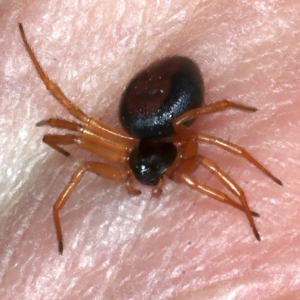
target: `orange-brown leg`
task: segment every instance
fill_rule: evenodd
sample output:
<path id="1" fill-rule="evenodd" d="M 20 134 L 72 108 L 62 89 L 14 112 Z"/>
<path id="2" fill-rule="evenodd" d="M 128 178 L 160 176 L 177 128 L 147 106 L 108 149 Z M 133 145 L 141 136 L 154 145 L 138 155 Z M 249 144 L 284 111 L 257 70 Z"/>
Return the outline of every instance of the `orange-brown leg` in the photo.
<path id="1" fill-rule="evenodd" d="M 151 192 L 152 197 L 159 198 L 162 193 L 162 188 L 164 184 L 164 180 L 162 177 L 157 184 L 152 190 L 152 194 Z"/>
<path id="2" fill-rule="evenodd" d="M 242 189 L 223 171 L 212 161 L 200 155 L 196 156 L 188 159 L 196 165 L 201 165 L 213 173 L 231 192 L 239 198 L 244 208 L 244 210 L 247 216 L 254 233 L 257 240 L 260 240 L 260 237 L 256 227 L 247 202 L 246 198 Z"/>
<path id="3" fill-rule="evenodd" d="M 19 23 L 19 28 L 23 42 L 28 53 L 40 77 L 44 83 L 46 87 L 50 92 L 69 112 L 72 115 L 76 118 L 85 123 L 85 128 L 91 133 L 102 136 L 117 143 L 121 143 L 126 146 L 133 147 L 137 142 L 136 138 L 130 137 L 124 130 L 113 129 L 108 126 L 104 125 L 102 122 L 87 115 L 78 107 L 74 104 L 66 97 L 57 84 L 48 77 L 43 70 L 35 56 L 35 55 L 28 42 L 22 25 L 23 24 Z M 37 124 L 40 126 L 44 125 L 43 121 Z"/>
<path id="4" fill-rule="evenodd" d="M 57 236 L 59 245 L 59 252 L 62 256 L 63 250 L 63 240 L 62 233 L 59 216 L 59 212 L 67 201 L 72 193 L 79 183 L 85 173 L 88 171 L 92 172 L 99 176 L 109 179 L 114 180 L 124 180 L 126 177 L 126 173 L 114 167 L 100 163 L 96 162 L 86 162 L 80 167 L 76 170 L 71 179 L 67 185 L 61 193 L 53 207 L 53 213 L 56 229 Z"/>
<path id="5" fill-rule="evenodd" d="M 192 176 L 184 172 L 180 172 L 176 174 L 176 179 L 183 183 L 187 184 L 190 187 L 208 196 L 221 202 L 226 203 L 244 212 L 246 212 L 245 211 L 244 207 L 240 205 L 233 200 L 224 193 L 200 182 L 197 180 Z M 260 216 L 257 212 L 251 211 L 250 210 L 251 214 L 255 217 L 259 217 Z"/>
<path id="6" fill-rule="evenodd" d="M 130 195 L 137 196 L 141 194 L 141 191 L 137 189 L 132 186 L 132 182 L 134 178 L 134 176 L 132 170 L 130 168 L 128 162 L 126 167 L 127 177 L 124 183 L 125 189 L 126 187 L 127 191 Z"/>
<path id="7" fill-rule="evenodd" d="M 89 117 L 84 113 L 75 105 L 67 98 L 55 82 L 54 82 L 46 75 L 35 56 L 27 40 L 23 27 L 21 23 L 19 23 L 19 28 L 23 42 L 30 57 L 40 77 L 43 81 L 46 87 L 50 92 L 74 117 L 86 123 L 87 122 L 89 121 Z"/>
<path id="8" fill-rule="evenodd" d="M 85 150 L 95 154 L 101 157 L 109 159 L 111 161 L 120 162 L 122 163 L 127 161 L 127 149 L 122 145 L 114 144 L 101 138 L 96 136 L 90 135 L 88 131 L 84 131 L 86 132 L 82 135 L 67 134 L 65 135 L 45 135 L 42 142 L 44 142 L 57 151 L 68 157 L 71 154 L 59 146 L 59 144 L 63 145 L 76 144 L 81 148 Z"/>
<path id="9" fill-rule="evenodd" d="M 50 135 L 45 135 L 43 138 L 43 142 L 47 144 L 54 149 L 62 154 L 69 157 L 70 153 L 66 151 L 62 148 L 58 146 L 58 144 L 67 145 L 71 144 L 75 144 L 76 142 L 79 138 L 78 136 L 72 134 L 60 135 L 52 135 L 48 134 Z"/>
<path id="10" fill-rule="evenodd" d="M 130 180 L 126 181 L 125 181 L 124 185 L 127 190 L 127 191 L 130 195 L 137 196 L 141 194 L 141 191 L 137 189 L 135 189 L 132 185 Z"/>
<path id="11" fill-rule="evenodd" d="M 91 136 L 97 136 L 101 137 L 102 141 L 107 140 L 111 147 L 115 147 L 116 149 L 121 145 L 122 148 L 126 148 L 133 147 L 137 142 L 135 139 L 128 137 L 128 140 L 124 141 L 124 136 L 121 135 L 121 133 L 114 129 L 110 131 L 109 127 L 101 123 L 97 124 L 100 127 L 95 128 L 95 119 L 91 117 L 91 122 L 87 125 L 82 125 L 73 121 L 68 121 L 63 119 L 55 118 L 49 118 L 51 119 L 42 120 L 35 125 L 39 127 L 44 126 L 49 126 L 62 129 L 65 129 L 82 133 L 84 138 Z"/>
<path id="12" fill-rule="evenodd" d="M 49 126 L 57 128 L 65 129 L 74 131 L 81 132 L 83 131 L 83 127 L 82 125 L 75 122 L 71 122 L 66 120 L 55 118 L 49 118 L 51 119 L 43 120 L 41 121 L 36 124 L 37 127 L 45 126 Z"/>
<path id="13" fill-rule="evenodd" d="M 207 105 L 203 107 L 190 110 L 176 118 L 172 121 L 172 123 L 174 130 L 179 136 L 182 141 L 186 141 L 189 137 L 191 135 L 191 131 L 183 124 L 198 117 L 201 115 L 206 114 L 222 111 L 231 108 L 242 110 L 250 112 L 254 112 L 258 110 L 257 109 L 253 107 L 239 104 L 237 103 L 226 100 L 221 100 L 214 103 Z"/>
<path id="14" fill-rule="evenodd" d="M 201 115 L 225 110 L 231 108 L 247 111 L 252 112 L 256 112 L 257 108 L 240 104 L 227 100 L 224 99 L 202 107 L 190 110 L 176 118 L 173 122 L 174 127 L 175 126 L 179 124 L 185 123 L 198 117 Z"/>
<path id="15" fill-rule="evenodd" d="M 279 185 L 283 185 L 283 183 L 264 167 L 253 157 L 243 148 L 235 144 L 229 142 L 222 139 L 218 138 L 205 134 L 195 134 L 190 138 L 192 139 L 196 139 L 199 141 L 204 142 L 218 146 L 236 155 L 244 157 L 246 159 L 253 164 L 264 173 Z"/>

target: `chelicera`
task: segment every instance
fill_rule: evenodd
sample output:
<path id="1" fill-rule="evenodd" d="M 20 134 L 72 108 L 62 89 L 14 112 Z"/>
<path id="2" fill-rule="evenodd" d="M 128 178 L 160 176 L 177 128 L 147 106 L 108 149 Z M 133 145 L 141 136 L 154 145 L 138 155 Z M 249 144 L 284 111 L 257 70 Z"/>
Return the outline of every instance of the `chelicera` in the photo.
<path id="1" fill-rule="evenodd" d="M 152 195 L 157 197 L 161 194 L 164 178 L 168 177 L 176 182 L 184 184 L 219 201 L 229 204 L 245 212 L 255 235 L 256 239 L 261 239 L 252 217 L 260 215 L 250 210 L 243 191 L 216 163 L 198 153 L 198 142 L 204 142 L 218 146 L 236 155 L 244 157 L 278 184 L 282 185 L 281 181 L 273 175 L 245 150 L 239 146 L 219 138 L 206 134 L 192 132 L 188 126 L 198 117 L 202 115 L 226 110 L 230 108 L 250 112 L 256 112 L 256 108 L 224 100 L 204 106 L 204 88 L 202 76 L 198 67 L 190 58 L 179 56 L 173 56 L 161 59 L 153 63 L 134 77 L 125 90 L 121 98 L 119 116 L 124 131 L 108 127 L 99 120 L 87 115 L 67 98 L 58 86 L 43 71 L 27 41 L 22 25 L 19 25 L 20 32 L 27 51 L 39 75 L 47 88 L 51 93 L 78 121 L 69 121 L 57 118 L 52 118 L 39 122 L 36 126 L 49 126 L 68 130 L 74 132 L 61 135 L 49 134 L 44 136 L 43 141 L 51 147 L 66 156 L 71 155 L 59 145 L 77 144 L 81 148 L 91 152 L 108 161 L 108 163 L 97 162 L 93 161 L 85 163 L 77 169 L 53 206 L 53 212 L 60 254 L 63 252 L 63 238 L 58 214 L 87 171 L 108 179 L 121 181 L 130 194 L 138 196 L 141 192 L 132 185 L 134 178 L 146 185 L 153 186 Z M 241 205 L 226 194 L 207 185 L 198 180 L 191 175 L 200 165 L 212 172 L 241 203 Z M 109 161 L 121 164 L 119 168 L 109 165 Z"/>

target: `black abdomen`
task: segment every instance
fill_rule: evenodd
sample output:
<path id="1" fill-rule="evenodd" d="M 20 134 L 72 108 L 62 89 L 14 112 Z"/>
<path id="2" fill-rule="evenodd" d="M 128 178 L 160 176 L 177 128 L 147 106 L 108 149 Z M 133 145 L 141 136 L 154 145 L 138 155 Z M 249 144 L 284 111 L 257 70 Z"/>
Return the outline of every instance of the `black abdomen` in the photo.
<path id="1" fill-rule="evenodd" d="M 195 63 L 187 57 L 175 56 L 162 59 L 155 62 L 134 77 L 124 92 L 120 104 L 120 120 L 124 129 L 132 136 L 141 139 L 157 138 L 171 136 L 174 132 L 172 126 L 172 120 L 187 111 L 194 108 L 203 106 L 204 90 L 203 80 L 199 69 Z"/>

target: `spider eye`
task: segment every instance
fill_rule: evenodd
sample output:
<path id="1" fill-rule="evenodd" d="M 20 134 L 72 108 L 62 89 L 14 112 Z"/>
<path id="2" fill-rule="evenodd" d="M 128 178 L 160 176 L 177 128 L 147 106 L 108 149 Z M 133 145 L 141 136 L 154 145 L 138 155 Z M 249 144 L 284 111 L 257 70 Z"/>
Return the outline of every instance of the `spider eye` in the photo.
<path id="1" fill-rule="evenodd" d="M 149 185 L 156 185 L 162 177 L 163 175 L 172 164 L 176 158 L 177 152 L 176 148 L 173 143 L 165 141 L 157 140 L 142 140 L 133 150 L 130 155 L 129 162 L 131 168 L 137 180 L 144 184 Z"/>

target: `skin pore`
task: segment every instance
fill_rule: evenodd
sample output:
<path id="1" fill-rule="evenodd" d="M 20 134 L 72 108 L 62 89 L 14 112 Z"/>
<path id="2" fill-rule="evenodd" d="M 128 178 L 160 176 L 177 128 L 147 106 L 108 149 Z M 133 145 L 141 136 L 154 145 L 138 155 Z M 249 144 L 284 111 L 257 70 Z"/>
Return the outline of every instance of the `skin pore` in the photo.
<path id="1" fill-rule="evenodd" d="M 96 0 L 83 5 L 80 1 L 58 1 L 2 2 L 0 6 L 1 47 L 0 90 L 1 150 L 0 287 L 0 299 L 252 299 L 295 299 L 299 298 L 300 253 L 298 242 L 300 238 L 299 203 L 299 161 L 300 59 L 299 7 L 292 1 L 247 2 L 238 0 L 193 2 L 179 1 L 158 2 L 120 1 L 116 3 Z M 72 155 L 67 158 L 54 151 L 41 142 L 45 133 L 63 132 L 54 129 L 34 127 L 38 121 L 52 117 L 71 119 L 66 111 L 47 91 L 34 68 L 22 43 L 18 29 L 18 22 L 22 22 L 29 42 L 46 73 L 60 86 L 64 93 L 86 113 L 97 117 L 110 126 L 119 127 L 118 104 L 123 89 L 135 73 L 156 59 L 169 55 L 181 54 L 193 58 L 201 68 L 206 86 L 205 102 L 209 103 L 224 98 L 259 108 L 256 113 L 229 111 L 206 116 L 193 123 L 193 130 L 210 134 L 243 146 L 283 182 L 283 188 L 277 185 L 246 161 L 209 145 L 199 145 L 201 154 L 213 160 L 242 187 L 246 195 L 250 208 L 260 213 L 261 217 L 255 219 L 262 241 L 256 241 L 245 214 L 167 179 L 161 198 L 153 199 L 149 188 L 136 184 L 143 192 L 139 197 L 131 197 L 120 183 L 87 174 L 60 213 L 65 248 L 63 256 L 59 256 L 52 214 L 52 206 L 73 173 L 83 162 L 99 159 L 73 146 L 67 148 Z M 193 175 L 199 180 L 227 192 L 211 174 L 200 169 Z"/>

